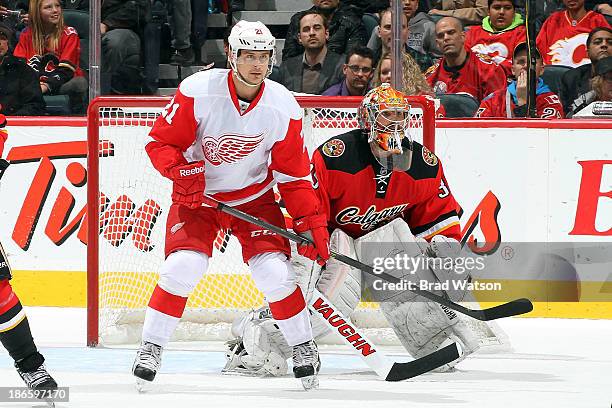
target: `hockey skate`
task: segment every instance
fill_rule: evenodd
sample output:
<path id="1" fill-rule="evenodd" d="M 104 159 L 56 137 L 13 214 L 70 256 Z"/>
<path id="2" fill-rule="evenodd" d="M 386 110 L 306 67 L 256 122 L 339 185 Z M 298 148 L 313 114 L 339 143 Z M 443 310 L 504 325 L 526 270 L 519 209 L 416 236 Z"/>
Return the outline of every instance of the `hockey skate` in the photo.
<path id="1" fill-rule="evenodd" d="M 56 390 L 58 386 L 56 382 L 47 371 L 43 362 L 44 360 L 40 354 L 36 353 L 34 358 L 27 358 L 14 364 L 18 373 L 29 389 L 42 391 L 43 390 Z M 48 405 L 50 407 L 55 407 L 54 402 L 51 398 L 41 397 Z"/>
<path id="2" fill-rule="evenodd" d="M 303 387 L 307 391 L 318 388 L 319 382 L 317 377 L 320 367 L 320 362 L 318 350 L 314 339 L 309 341 L 295 346 L 293 346 L 293 371 L 296 378 L 301 379 Z"/>
<path id="3" fill-rule="evenodd" d="M 144 392 L 148 390 L 151 383 L 154 379 L 161 366 L 161 361 L 162 347 L 152 343 L 144 341 L 137 353 L 137 355 L 133 365 L 132 372 L 136 379 L 136 387 L 139 392 Z"/>

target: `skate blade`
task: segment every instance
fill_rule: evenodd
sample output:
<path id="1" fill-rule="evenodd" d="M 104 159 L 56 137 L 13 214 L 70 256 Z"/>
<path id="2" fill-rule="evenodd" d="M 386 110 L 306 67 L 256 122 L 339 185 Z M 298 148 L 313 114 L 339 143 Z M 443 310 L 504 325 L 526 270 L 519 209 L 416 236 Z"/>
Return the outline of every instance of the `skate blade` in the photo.
<path id="1" fill-rule="evenodd" d="M 319 388 L 319 381 L 316 375 L 312 375 L 314 376 L 308 376 L 301 378 L 302 385 L 305 391 L 308 391 Z"/>
<path id="2" fill-rule="evenodd" d="M 149 392 L 153 389 L 152 382 L 147 381 L 139 378 L 136 378 L 135 389 L 140 393 L 145 393 Z"/>

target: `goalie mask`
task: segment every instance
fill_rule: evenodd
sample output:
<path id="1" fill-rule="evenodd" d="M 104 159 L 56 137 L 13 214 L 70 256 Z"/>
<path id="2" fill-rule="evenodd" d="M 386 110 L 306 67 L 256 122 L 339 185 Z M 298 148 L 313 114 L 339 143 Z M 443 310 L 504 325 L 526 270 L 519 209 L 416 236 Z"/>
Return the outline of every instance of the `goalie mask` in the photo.
<path id="1" fill-rule="evenodd" d="M 263 80 L 258 83 L 253 83 L 249 82 L 239 73 L 237 68 L 239 56 L 241 50 L 258 51 L 269 51 L 269 57 L 267 69 L 264 79 L 271 74 L 275 61 L 275 39 L 268 28 L 262 22 L 249 22 L 241 19 L 232 29 L 228 39 L 229 47 L 229 62 L 235 76 L 245 85 L 255 87 L 261 84 Z"/>
<path id="2" fill-rule="evenodd" d="M 394 89 L 387 82 L 371 90 L 367 93 L 358 109 L 358 116 L 359 124 L 363 132 L 367 134 L 368 140 L 373 154 L 379 163 L 384 167 L 397 169 L 404 172 L 410 168 L 412 155 L 412 139 L 409 133 L 410 111 L 410 105 L 406 95 Z"/>

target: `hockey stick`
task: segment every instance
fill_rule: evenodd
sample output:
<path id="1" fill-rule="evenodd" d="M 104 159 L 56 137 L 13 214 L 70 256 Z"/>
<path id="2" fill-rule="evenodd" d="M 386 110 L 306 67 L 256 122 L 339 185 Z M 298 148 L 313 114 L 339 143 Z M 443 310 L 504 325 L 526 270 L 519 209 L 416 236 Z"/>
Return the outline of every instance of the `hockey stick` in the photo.
<path id="1" fill-rule="evenodd" d="M 407 289 L 411 292 L 456 311 L 481 321 L 486 321 L 528 313 L 533 310 L 533 305 L 530 300 L 524 298 L 518 299 L 490 308 L 477 310 L 467 308 L 448 299 L 425 290 L 415 289 Z M 297 243 L 312 243 L 309 239 L 289 231 L 283 228 L 275 226 L 225 204 L 219 202 L 209 197 L 206 197 L 206 204 L 221 211 L 231 215 L 242 220 L 259 226 L 282 236 Z M 347 256 L 346 256 L 331 250 L 330 255 L 341 262 L 392 283 L 399 283 L 400 279 L 386 273 L 376 273 L 372 267 Z"/>
<path id="2" fill-rule="evenodd" d="M 401 363 L 391 361 L 346 317 L 322 294 L 315 288 L 309 303 L 309 307 L 313 315 L 322 320 L 331 331 L 350 347 L 353 352 L 359 355 L 362 360 L 382 378 L 387 381 L 400 381 L 415 377 L 447 364 L 459 358 L 460 354 L 457 343 L 452 343 L 423 357 L 409 362 Z"/>

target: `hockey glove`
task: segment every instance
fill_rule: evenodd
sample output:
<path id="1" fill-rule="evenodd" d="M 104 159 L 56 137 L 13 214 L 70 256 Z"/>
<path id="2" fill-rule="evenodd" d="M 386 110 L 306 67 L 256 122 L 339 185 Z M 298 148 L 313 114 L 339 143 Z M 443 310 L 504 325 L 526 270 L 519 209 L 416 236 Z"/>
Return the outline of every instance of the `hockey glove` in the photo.
<path id="1" fill-rule="evenodd" d="M 329 249 L 329 234 L 327 228 L 327 221 L 325 215 L 318 215 L 306 216 L 293 221 L 293 225 L 294 231 L 300 235 L 310 239 L 314 244 L 298 244 L 297 250 L 299 254 L 312 260 L 323 266 L 330 256 Z"/>
<path id="2" fill-rule="evenodd" d="M 203 161 L 200 161 L 174 167 L 170 170 L 170 174 L 173 184 L 172 199 L 173 203 L 185 206 L 194 209 L 200 207 L 204 201 L 205 179 L 205 170 Z"/>

